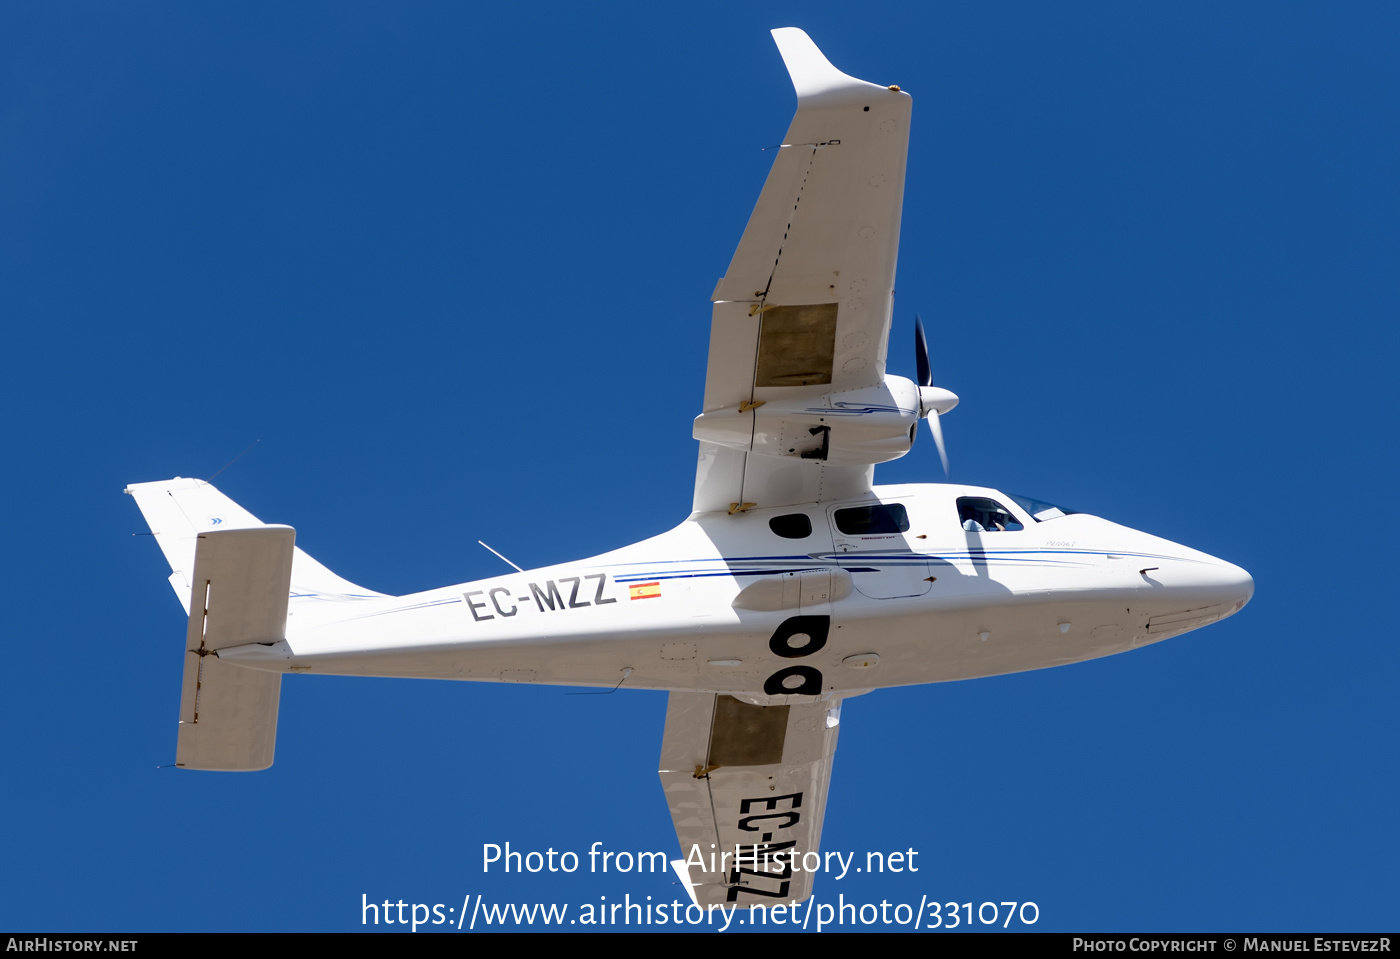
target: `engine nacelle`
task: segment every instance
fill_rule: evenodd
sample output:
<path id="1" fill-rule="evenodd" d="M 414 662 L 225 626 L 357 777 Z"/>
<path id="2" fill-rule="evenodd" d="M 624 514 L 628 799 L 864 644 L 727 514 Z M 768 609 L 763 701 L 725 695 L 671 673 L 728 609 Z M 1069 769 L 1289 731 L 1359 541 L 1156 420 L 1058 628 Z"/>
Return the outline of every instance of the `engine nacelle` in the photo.
<path id="1" fill-rule="evenodd" d="M 693 433 L 697 440 L 764 455 L 815 460 L 835 465 L 870 465 L 899 458 L 910 450 L 921 417 L 932 405 L 922 402 L 920 387 L 904 377 L 887 376 L 879 386 L 790 400 L 771 400 L 746 409 L 732 408 L 705 412 L 695 419 Z"/>

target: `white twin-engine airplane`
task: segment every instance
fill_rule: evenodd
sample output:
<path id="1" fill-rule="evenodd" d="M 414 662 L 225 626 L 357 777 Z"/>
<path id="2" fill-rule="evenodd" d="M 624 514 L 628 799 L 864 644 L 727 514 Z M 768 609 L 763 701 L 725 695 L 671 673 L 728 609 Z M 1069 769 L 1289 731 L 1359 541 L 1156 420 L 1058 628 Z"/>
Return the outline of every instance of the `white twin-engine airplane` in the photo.
<path id="1" fill-rule="evenodd" d="M 772 31 L 798 95 L 798 109 L 714 301 L 704 409 L 693 425 L 699 456 L 692 515 L 668 533 L 588 559 L 395 598 L 346 582 L 296 547 L 293 528 L 262 523 L 204 481 L 179 478 L 129 487 L 174 572 L 169 579 L 189 613 L 176 765 L 187 769 L 260 770 L 272 764 L 282 674 L 292 672 L 670 690 L 659 771 L 682 851 L 678 873 L 701 904 L 802 901 L 813 888 L 801 854 L 817 852 L 843 700 L 878 688 L 976 678 L 1066 664 L 1127 651 L 1215 622 L 1241 609 L 1254 592 L 1248 572 L 1209 555 L 1099 518 L 993 489 L 946 484 L 872 486 L 874 466 L 907 453 L 924 418 L 947 465 L 938 418 L 958 403 L 956 395 L 932 386 L 922 329 L 916 329 L 919 384 L 885 372 L 912 100 L 903 91 L 854 79 L 835 69 L 801 29 Z"/>

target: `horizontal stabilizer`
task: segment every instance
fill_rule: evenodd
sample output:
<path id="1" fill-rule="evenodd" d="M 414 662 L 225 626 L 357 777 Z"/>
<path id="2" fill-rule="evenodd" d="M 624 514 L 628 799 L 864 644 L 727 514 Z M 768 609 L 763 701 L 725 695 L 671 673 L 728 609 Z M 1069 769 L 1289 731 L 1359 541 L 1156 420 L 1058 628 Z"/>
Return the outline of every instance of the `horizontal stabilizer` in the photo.
<path id="1" fill-rule="evenodd" d="M 180 721 L 175 765 L 179 768 L 226 771 L 254 771 L 268 768 L 273 764 L 282 674 L 250 669 L 221 661 L 215 656 L 198 657 L 191 655 L 186 666 L 186 693 L 182 697 L 181 711 L 183 717 L 189 704 L 197 711 L 198 721 Z"/>
<path id="2" fill-rule="evenodd" d="M 192 592 L 180 710 L 176 765 L 184 768 L 214 770 L 253 770 L 266 768 L 273 763 L 281 674 L 246 669 L 217 659 L 218 649 L 255 643 L 272 643 L 284 638 L 296 531 L 287 526 L 259 526 L 241 529 L 214 530 L 197 534 L 192 567 Z"/>
<path id="3" fill-rule="evenodd" d="M 186 649 L 213 651 L 225 647 L 282 640 L 284 636 L 290 586 L 295 530 L 287 526 L 265 526 L 198 533 L 193 567 L 192 604 Z"/>

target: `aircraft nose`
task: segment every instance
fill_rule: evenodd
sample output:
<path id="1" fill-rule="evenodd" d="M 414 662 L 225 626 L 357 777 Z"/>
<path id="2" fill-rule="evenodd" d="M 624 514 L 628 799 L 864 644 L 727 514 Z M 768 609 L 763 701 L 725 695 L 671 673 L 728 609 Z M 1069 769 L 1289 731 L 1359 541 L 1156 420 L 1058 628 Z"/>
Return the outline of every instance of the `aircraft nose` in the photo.
<path id="1" fill-rule="evenodd" d="M 1221 603 L 1231 604 L 1234 611 L 1243 607 L 1252 598 L 1254 591 L 1254 582 L 1251 575 L 1239 566 L 1211 557 L 1209 562 L 1195 562 L 1180 571 L 1181 581 L 1176 585 L 1183 594 L 1203 606 Z"/>
<path id="2" fill-rule="evenodd" d="M 1222 561 L 1218 561 L 1218 571 L 1216 575 L 1220 577 L 1223 587 L 1238 599 L 1241 608 L 1250 601 L 1254 593 L 1254 582 L 1251 575 L 1241 567 Z"/>

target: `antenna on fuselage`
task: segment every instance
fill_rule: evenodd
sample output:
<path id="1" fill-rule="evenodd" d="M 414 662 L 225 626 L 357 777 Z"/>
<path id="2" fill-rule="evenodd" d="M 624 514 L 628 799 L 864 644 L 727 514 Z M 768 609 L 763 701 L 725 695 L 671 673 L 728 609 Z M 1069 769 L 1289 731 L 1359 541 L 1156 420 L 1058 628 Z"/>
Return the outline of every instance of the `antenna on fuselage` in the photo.
<path id="1" fill-rule="evenodd" d="M 478 539 L 479 544 L 519 572 L 524 572 L 523 568 L 519 566 L 491 547 Z"/>

